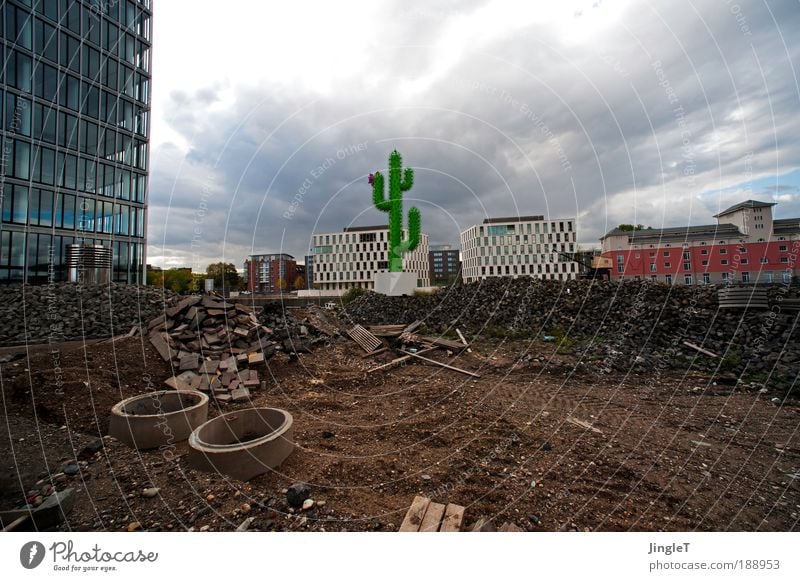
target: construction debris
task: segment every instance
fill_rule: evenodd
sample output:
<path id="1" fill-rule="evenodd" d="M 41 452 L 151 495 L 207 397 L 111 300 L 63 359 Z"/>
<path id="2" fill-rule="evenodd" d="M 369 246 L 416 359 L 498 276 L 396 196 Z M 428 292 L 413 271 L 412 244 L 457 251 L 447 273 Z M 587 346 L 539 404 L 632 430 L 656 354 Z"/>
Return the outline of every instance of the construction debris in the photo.
<path id="1" fill-rule="evenodd" d="M 398 532 L 458 532 L 463 522 L 465 507 L 453 504 L 442 504 L 433 502 L 428 498 L 416 495 L 400 527 Z"/>
<path id="2" fill-rule="evenodd" d="M 301 325 L 288 321 L 286 316 L 272 318 L 273 328 L 258 320 L 261 309 L 228 302 L 215 295 L 193 295 L 182 299 L 148 324 L 149 340 L 162 358 L 171 364 L 177 374 L 166 379 L 164 383 L 175 390 L 193 389 L 208 393 L 220 403 L 249 401 L 251 389 L 259 389 L 261 382 L 257 368 L 262 367 L 276 352 L 283 351 L 296 358 L 298 353 L 310 353 L 317 339 L 307 340 L 308 334 L 320 335 L 319 331 L 308 323 Z"/>

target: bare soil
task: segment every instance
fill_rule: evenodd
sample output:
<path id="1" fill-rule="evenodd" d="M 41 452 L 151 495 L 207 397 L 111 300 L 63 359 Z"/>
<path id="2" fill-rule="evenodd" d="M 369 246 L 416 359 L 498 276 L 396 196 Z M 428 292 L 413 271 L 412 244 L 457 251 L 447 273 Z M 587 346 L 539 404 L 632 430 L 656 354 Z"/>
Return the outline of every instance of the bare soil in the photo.
<path id="1" fill-rule="evenodd" d="M 0 509 L 18 506 L 39 479 L 47 480 L 70 461 L 85 460 L 77 476 L 60 477 L 55 488 L 76 487 L 77 501 L 62 530 L 235 530 L 246 517 L 254 517 L 250 530 L 397 530 L 415 494 L 465 506 L 468 526 L 482 516 L 533 531 L 797 531 L 800 512 L 800 407 L 792 400 L 775 403 L 755 388 L 713 385 L 710 377 L 678 370 L 639 375 L 601 372 L 594 364 L 556 353 L 552 342 L 486 342 L 473 345 L 473 352 L 449 357 L 442 350 L 429 357 L 481 374 L 477 380 L 421 361 L 367 376 L 365 370 L 392 359 L 391 353 L 365 359 L 358 345 L 344 338 L 291 362 L 281 353 L 268 362 L 268 389 L 252 391 L 252 402 L 211 409 L 210 416 L 255 405 L 283 408 L 293 414 L 297 449 L 278 470 L 244 483 L 187 468 L 185 442 L 173 453 L 135 451 L 109 438 L 94 456 L 80 455 L 85 446 L 106 433 L 110 408 L 121 399 L 160 387 L 171 372 L 148 342 L 132 338 L 51 352 L 41 351 L 0 366 L 4 411 L 0 449 Z M 319 505 L 306 513 L 290 513 L 282 490 L 294 482 L 308 482 Z M 142 489 L 160 487 L 157 497 L 143 498 Z"/>

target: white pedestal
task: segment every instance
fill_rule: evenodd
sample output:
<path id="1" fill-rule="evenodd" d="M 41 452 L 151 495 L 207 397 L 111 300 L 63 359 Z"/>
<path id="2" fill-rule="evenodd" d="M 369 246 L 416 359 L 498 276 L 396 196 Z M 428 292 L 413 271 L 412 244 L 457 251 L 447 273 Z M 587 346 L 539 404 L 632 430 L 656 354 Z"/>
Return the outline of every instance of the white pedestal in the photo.
<path id="1" fill-rule="evenodd" d="M 380 272 L 375 274 L 374 279 L 374 291 L 378 293 L 390 296 L 413 295 L 416 288 L 417 278 L 416 273 L 410 272 Z"/>

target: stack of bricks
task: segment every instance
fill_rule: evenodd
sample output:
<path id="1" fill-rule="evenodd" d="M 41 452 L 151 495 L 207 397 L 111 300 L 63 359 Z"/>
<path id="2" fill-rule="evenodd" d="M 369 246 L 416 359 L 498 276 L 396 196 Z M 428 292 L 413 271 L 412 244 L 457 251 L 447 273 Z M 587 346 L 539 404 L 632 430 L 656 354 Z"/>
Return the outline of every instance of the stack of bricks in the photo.
<path id="1" fill-rule="evenodd" d="M 149 340 L 165 361 L 171 362 L 174 372 L 164 383 L 172 388 L 182 390 L 199 390 L 207 393 L 221 403 L 248 401 L 251 390 L 259 387 L 261 383 L 258 371 L 276 351 L 276 344 L 270 340 L 272 329 L 260 324 L 255 312 L 247 306 L 229 303 L 211 296 L 190 296 L 179 302 L 176 306 L 166 309 L 165 313 L 149 322 Z"/>

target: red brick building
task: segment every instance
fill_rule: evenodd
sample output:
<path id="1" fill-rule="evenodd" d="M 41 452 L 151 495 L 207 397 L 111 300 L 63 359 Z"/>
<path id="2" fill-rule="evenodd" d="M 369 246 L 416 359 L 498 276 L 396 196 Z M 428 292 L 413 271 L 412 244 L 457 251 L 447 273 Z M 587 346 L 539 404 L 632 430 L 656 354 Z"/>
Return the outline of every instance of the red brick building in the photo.
<path id="1" fill-rule="evenodd" d="M 245 262 L 245 267 L 247 282 L 247 288 L 250 292 L 259 293 L 278 293 L 282 290 L 288 292 L 292 290 L 297 273 L 297 265 L 293 256 L 286 254 L 264 254 L 260 255 L 251 255 Z"/>
<path id="2" fill-rule="evenodd" d="M 800 259 L 800 218 L 772 219 L 772 208 L 776 204 L 750 200 L 735 205 L 716 215 L 718 224 L 629 231 L 614 229 L 601 238 L 603 255 L 612 260 L 612 278 L 648 279 L 669 284 L 752 283 L 787 283 L 797 278 Z"/>

